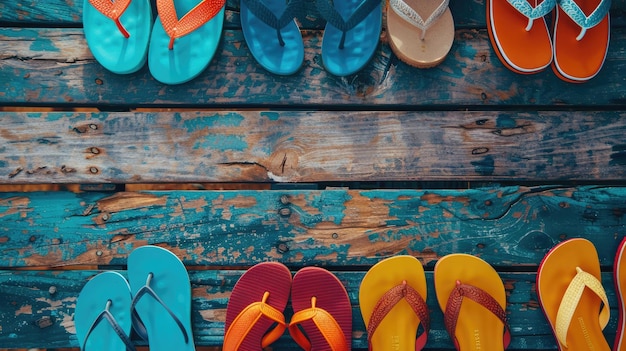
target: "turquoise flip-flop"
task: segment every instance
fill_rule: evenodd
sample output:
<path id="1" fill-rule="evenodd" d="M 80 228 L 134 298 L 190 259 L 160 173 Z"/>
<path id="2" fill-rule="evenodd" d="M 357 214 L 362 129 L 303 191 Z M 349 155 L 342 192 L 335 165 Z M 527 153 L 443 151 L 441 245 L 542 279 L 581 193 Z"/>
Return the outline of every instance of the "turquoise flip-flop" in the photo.
<path id="1" fill-rule="evenodd" d="M 83 0 L 83 24 L 85 37 L 89 48 L 97 61 L 104 67 L 113 73 L 126 74 L 135 72 L 141 68 L 146 62 L 152 24 L 152 14 L 149 0 L 120 0 L 113 2 L 109 0 Z"/>
<path id="2" fill-rule="evenodd" d="M 322 45 L 322 61 L 326 70 L 335 76 L 346 76 L 357 72 L 369 62 L 378 46 L 380 34 L 382 29 L 382 2 L 378 0 L 316 0 L 318 10 L 327 22 L 324 33 Z"/>
<path id="3" fill-rule="evenodd" d="M 289 75 L 298 71 L 302 65 L 304 58 L 304 45 L 300 30 L 294 19 L 297 12 L 303 7 L 303 0 L 290 0 L 287 4 L 286 0 L 241 0 L 240 7 L 240 15 L 243 34 L 251 53 L 258 63 L 271 73 L 282 75 Z"/>
<path id="4" fill-rule="evenodd" d="M 224 20 L 225 0 L 156 0 L 158 15 L 153 27 L 148 54 L 148 66 L 153 77 L 160 82 L 167 84 L 180 84 L 192 80 L 205 70 L 211 61 L 217 49 L 221 36 Z M 180 19 L 176 14 L 184 14 Z"/>
<path id="5" fill-rule="evenodd" d="M 195 351 L 191 325 L 191 288 L 189 278 L 185 267 L 178 257 L 168 250 L 155 246 L 148 245 L 138 248 L 131 252 L 128 259 L 128 277 L 133 297 L 131 309 L 137 313 L 133 321 L 133 326 L 140 336 L 148 340 L 151 351 Z"/>
<path id="6" fill-rule="evenodd" d="M 103 272 L 88 281 L 79 294 L 77 301 L 74 319 L 77 338 L 82 350 L 97 351 L 105 351 L 134 350 L 130 337 L 131 325 L 131 294 L 129 284 L 121 274 L 114 272 Z"/>

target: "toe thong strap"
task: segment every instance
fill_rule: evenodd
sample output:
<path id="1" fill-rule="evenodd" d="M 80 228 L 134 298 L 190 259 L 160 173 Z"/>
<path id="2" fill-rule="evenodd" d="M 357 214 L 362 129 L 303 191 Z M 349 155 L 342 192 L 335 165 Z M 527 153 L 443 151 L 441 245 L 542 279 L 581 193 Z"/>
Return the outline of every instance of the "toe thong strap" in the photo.
<path id="1" fill-rule="evenodd" d="M 316 298 L 313 296 L 311 303 L 312 307 L 296 312 L 292 318 L 289 327 L 289 332 L 293 339 L 305 350 L 311 350 L 311 343 L 307 338 L 300 330 L 298 325 L 306 321 L 311 320 L 320 331 L 329 346 L 331 351 L 346 351 L 350 350 L 341 327 L 328 311 L 320 308 L 316 307 Z"/>

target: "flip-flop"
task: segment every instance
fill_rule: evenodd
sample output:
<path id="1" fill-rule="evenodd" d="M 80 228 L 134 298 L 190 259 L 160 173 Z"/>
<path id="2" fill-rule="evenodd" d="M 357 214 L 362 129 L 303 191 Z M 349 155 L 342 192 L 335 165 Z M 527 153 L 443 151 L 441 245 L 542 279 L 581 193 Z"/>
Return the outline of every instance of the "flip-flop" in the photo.
<path id="1" fill-rule="evenodd" d="M 369 350 L 379 351 L 384 350 L 413 351 L 420 350 L 426 345 L 430 323 L 428 308 L 426 304 L 427 287 L 424 271 L 421 263 L 414 256 L 401 255 L 384 259 L 376 264 L 367 272 L 362 281 L 359 290 L 359 305 L 368 333 Z M 423 330 L 420 335 L 416 337 L 420 324 Z"/>
<path id="2" fill-rule="evenodd" d="M 613 348 L 614 351 L 621 351 L 626 350 L 626 342 L 624 339 L 626 335 L 626 258 L 626 237 L 621 242 L 616 253 L 614 263 L 614 282 L 619 305 L 619 309 L 618 326 L 615 340 Z"/>
<path id="3" fill-rule="evenodd" d="M 297 13 L 304 5 L 302 0 L 291 0 L 287 3 L 283 0 L 241 0 L 240 9 L 241 26 L 247 44 L 253 56 L 259 64 L 272 73 L 280 75 L 289 75 L 298 71 L 302 65 L 304 57 L 304 45 L 300 30 L 294 19 Z"/>
<path id="4" fill-rule="evenodd" d="M 378 46 L 380 34 L 382 29 L 382 2 L 378 0 L 316 0 L 318 11 L 327 22 L 324 32 L 322 44 L 322 62 L 326 70 L 335 76 L 346 76 L 358 72 L 369 62 Z"/>
<path id="5" fill-rule="evenodd" d="M 575 238 L 560 243 L 549 251 L 540 264 L 536 280 L 536 289 L 540 304 L 556 338 L 558 349 L 574 351 L 579 350 L 611 350 L 602 332 L 609 320 L 610 315 L 607 297 L 601 283 L 601 274 L 598 256 L 594 245 L 586 239 L 580 238 Z"/>
<path id="6" fill-rule="evenodd" d="M 153 26 L 148 55 L 148 66 L 153 77 L 164 84 L 180 84 L 192 80 L 205 70 L 211 61 L 218 47 L 222 32 L 225 8 L 225 0 L 156 0 L 158 15 Z M 180 19 L 177 14 L 184 14 Z"/>
<path id="7" fill-rule="evenodd" d="M 503 282 L 496 271 L 488 263 L 477 257 L 465 254 L 452 254 L 443 257 L 436 264 L 434 270 L 435 289 L 439 306 L 444 313 L 444 324 L 457 350 L 478 349 L 494 351 L 503 350 L 508 347 L 511 337 L 509 328 L 506 320 L 506 295 Z"/>
<path id="8" fill-rule="evenodd" d="M 553 70 L 558 77 L 566 81 L 576 83 L 582 83 L 596 76 L 603 66 L 609 46 L 610 32 L 609 13 L 611 0 L 559 0 L 554 20 L 553 39 L 554 53 Z"/>
<path id="9" fill-rule="evenodd" d="M 283 313 L 289 298 L 292 280 L 291 273 L 287 267 L 277 262 L 264 262 L 256 265 L 247 270 L 240 278 L 235 285 L 228 302 L 226 314 L 225 331 L 223 350 L 228 351 L 244 350 L 248 351 L 261 350 L 280 338 L 287 327 Z M 274 328 L 270 329 L 275 324 Z"/>
<path id="10" fill-rule="evenodd" d="M 87 44 L 95 59 L 104 67 L 113 73 L 124 74 L 136 72 L 145 64 L 147 55 L 152 23 L 152 14 L 149 0 L 118 0 L 114 2 L 110 0 L 83 0 L 83 22 L 84 32 Z"/>
<path id="11" fill-rule="evenodd" d="M 420 68 L 430 68 L 436 66 L 444 60 L 450 50 L 454 40 L 455 32 L 453 17 L 448 6 L 449 0 L 440 0 L 436 1 L 426 0 L 390 0 L 387 12 L 387 31 L 389 35 L 389 44 L 395 54 L 405 63 Z"/>
<path id="12" fill-rule="evenodd" d="M 315 267 L 307 267 L 298 271 L 293 279 L 291 295 L 291 301 L 294 313 L 289 324 L 289 332 L 292 337 L 304 350 L 315 351 L 331 350 L 336 351 L 347 351 L 351 349 L 352 320 L 352 311 L 348 295 L 342 283 L 331 273 L 323 268 Z M 300 326 L 304 332 L 300 330 Z"/>
<path id="13" fill-rule="evenodd" d="M 195 351 L 191 325 L 191 288 L 188 274 L 185 267 L 178 257 L 171 252 L 161 247 L 146 245 L 132 251 L 128 258 L 128 277 L 133 296 L 132 309 L 136 314 L 133 319 L 133 326 L 140 336 L 148 340 L 151 351 Z"/>
<path id="14" fill-rule="evenodd" d="M 80 292 L 77 301 L 74 319 L 77 338 L 80 344 L 81 350 L 103 351 L 135 350 L 129 336 L 131 329 L 131 294 L 129 284 L 121 274 L 114 272 L 103 272 L 90 279 Z"/>
<path id="15" fill-rule="evenodd" d="M 549 29 L 545 19 L 546 15 L 553 11 L 556 5 L 556 0 L 487 0 L 486 10 L 489 36 L 495 52 L 502 63 L 513 72 L 524 74 L 531 74 L 539 72 L 551 65 L 553 55 L 552 44 Z"/>

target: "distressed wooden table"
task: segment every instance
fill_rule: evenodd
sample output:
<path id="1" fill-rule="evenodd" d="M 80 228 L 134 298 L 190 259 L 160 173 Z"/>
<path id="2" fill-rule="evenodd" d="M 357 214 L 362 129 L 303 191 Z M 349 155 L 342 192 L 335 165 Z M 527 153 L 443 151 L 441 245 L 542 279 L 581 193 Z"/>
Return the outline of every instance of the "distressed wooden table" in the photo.
<path id="1" fill-rule="evenodd" d="M 226 305 L 235 282 L 248 267 L 263 261 L 282 261 L 294 271 L 313 264 L 333 271 L 346 286 L 353 306 L 353 349 L 367 350 L 365 326 L 359 310 L 358 289 L 366 270 L 381 259 L 400 254 L 412 254 L 424 264 L 429 284 L 428 302 L 433 322 L 427 346 L 428 350 L 453 350 L 433 288 L 432 270 L 437 259 L 451 253 L 474 253 L 496 267 L 505 284 L 513 350 L 556 350 L 556 343 L 536 298 L 535 279 L 538 263 L 553 245 L 570 237 L 586 237 L 596 245 L 613 314 L 604 334 L 612 345 L 617 326 L 617 302 L 611 273 L 616 249 L 626 230 L 626 0 L 613 0 L 611 44 L 603 71 L 591 81 L 577 86 L 560 81 L 550 70 L 529 77 L 512 73 L 499 62 L 487 38 L 484 0 L 454 1 L 450 4 L 457 28 L 454 45 L 447 59 L 434 69 L 419 70 L 403 64 L 390 50 L 384 30 L 376 55 L 361 73 L 342 78 L 329 75 L 321 64 L 321 42 L 324 24 L 311 2 L 300 20 L 305 44 L 305 63 L 299 72 L 289 78 L 269 74 L 258 65 L 247 48 L 239 25 L 238 0 L 227 1 L 227 18 L 219 50 L 208 69 L 195 80 L 180 86 L 165 86 L 153 80 L 146 67 L 131 75 L 119 76 L 106 71 L 93 58 L 85 42 L 81 24 L 82 2 L 67 0 L 11 0 L 0 2 L 0 190 L 0 284 L 0 349 L 78 348 L 73 319 L 76 299 L 85 282 L 103 269 L 125 272 L 128 253 L 140 246 L 153 243 L 173 251 L 186 264 L 193 288 L 192 323 L 197 348 L 218 348 L 223 340 Z M 298 349 L 287 335 L 271 347 L 276 350 Z"/>

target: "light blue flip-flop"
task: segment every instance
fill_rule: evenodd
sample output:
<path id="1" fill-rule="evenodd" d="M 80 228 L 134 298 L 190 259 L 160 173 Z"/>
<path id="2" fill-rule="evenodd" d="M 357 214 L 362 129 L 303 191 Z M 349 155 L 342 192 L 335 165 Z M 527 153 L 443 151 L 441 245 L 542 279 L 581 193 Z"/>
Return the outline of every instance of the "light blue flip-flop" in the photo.
<path id="1" fill-rule="evenodd" d="M 151 351 L 195 351 L 191 325 L 191 288 L 188 274 L 183 264 L 178 257 L 168 250 L 155 246 L 148 245 L 138 248 L 131 252 L 128 259 L 128 278 L 133 296 L 132 303 L 132 309 L 136 314 L 133 319 L 133 326 L 139 335 L 148 340 Z"/>
<path id="2" fill-rule="evenodd" d="M 152 14 L 149 0 L 118 0 L 114 2 L 110 0 L 83 0 L 83 24 L 85 37 L 89 48 L 97 61 L 104 67 L 113 73 L 126 74 L 135 72 L 141 68 L 146 62 L 152 24 Z"/>
<path id="3" fill-rule="evenodd" d="M 326 70 L 337 76 L 345 76 L 355 73 L 361 69 L 369 62 L 378 46 L 380 34 L 382 29 L 382 2 L 378 0 L 316 0 L 318 10 L 327 22 L 324 32 L 322 47 L 322 61 Z"/>
<path id="4" fill-rule="evenodd" d="M 304 45 L 300 30 L 294 19 L 297 13 L 303 7 L 303 0 L 290 0 L 287 4 L 286 0 L 241 0 L 240 7 L 240 15 L 243 34 L 251 53 L 258 63 L 270 72 L 279 75 L 290 75 L 298 71 L 302 65 L 304 58 Z"/>
<path id="5" fill-rule="evenodd" d="M 205 70 L 211 61 L 217 49 L 221 36 L 223 26 L 225 9 L 225 0 L 156 0 L 158 15 L 153 26 L 148 55 L 148 66 L 153 77 L 164 84 L 180 84 L 192 80 Z M 179 18 L 177 14 L 185 15 Z"/>
<path id="6" fill-rule="evenodd" d="M 77 300 L 74 319 L 77 338 L 82 350 L 91 351 L 114 351 L 125 350 L 130 351 L 134 350 L 130 337 L 131 325 L 131 294 L 129 284 L 121 274 L 114 272 L 103 272 L 88 281 L 81 291 Z"/>

